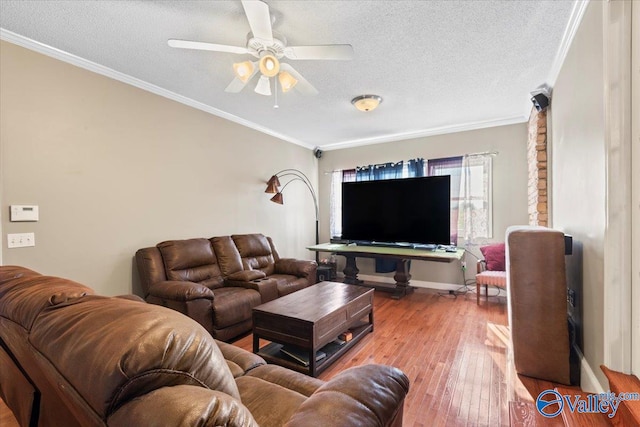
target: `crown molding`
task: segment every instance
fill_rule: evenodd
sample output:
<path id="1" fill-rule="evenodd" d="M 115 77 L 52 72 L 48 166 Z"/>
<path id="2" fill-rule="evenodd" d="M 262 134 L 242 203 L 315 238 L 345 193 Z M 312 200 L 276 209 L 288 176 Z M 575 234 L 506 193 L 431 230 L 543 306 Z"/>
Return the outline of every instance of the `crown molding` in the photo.
<path id="1" fill-rule="evenodd" d="M 230 121 L 274 137 L 312 150 L 314 146 L 282 134 L 273 131 L 273 130 L 228 113 L 187 97 L 183 96 L 123 73 L 101 65 L 64 51 L 1 28 L 0 29 L 0 39 L 53 58 L 141 89 Z"/>
<path id="2" fill-rule="evenodd" d="M 551 89 L 555 84 L 561 68 L 565 60 L 571 45 L 579 27 L 590 0 L 577 0 L 574 4 L 568 23 L 562 38 L 547 79 L 547 84 Z"/>
<path id="3" fill-rule="evenodd" d="M 475 130 L 492 127 L 495 127 L 526 122 L 529 118 L 524 115 L 519 115 L 500 119 L 454 125 L 428 129 L 415 132 L 401 133 L 369 138 L 346 141 L 330 144 L 321 145 L 320 148 L 326 151 L 349 148 L 404 140 L 453 133 Z"/>

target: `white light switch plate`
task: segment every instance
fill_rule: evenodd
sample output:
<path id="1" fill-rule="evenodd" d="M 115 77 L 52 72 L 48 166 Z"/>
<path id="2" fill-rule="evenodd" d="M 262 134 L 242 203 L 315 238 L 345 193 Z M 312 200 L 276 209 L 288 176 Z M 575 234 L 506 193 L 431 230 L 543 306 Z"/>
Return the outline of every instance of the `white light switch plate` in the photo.
<path id="1" fill-rule="evenodd" d="M 12 248 L 27 247 L 35 246 L 35 233 L 16 233 L 12 234 L 7 234 L 7 242 L 8 248 Z"/>

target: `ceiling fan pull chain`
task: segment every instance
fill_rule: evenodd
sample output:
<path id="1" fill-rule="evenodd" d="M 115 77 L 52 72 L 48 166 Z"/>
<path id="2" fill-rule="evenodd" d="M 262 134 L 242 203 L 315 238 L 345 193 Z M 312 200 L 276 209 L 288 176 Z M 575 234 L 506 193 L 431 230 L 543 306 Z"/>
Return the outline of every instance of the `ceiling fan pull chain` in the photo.
<path id="1" fill-rule="evenodd" d="M 279 108 L 278 101 L 278 80 L 276 77 L 274 80 L 275 87 L 274 85 L 275 90 L 274 91 L 275 95 L 274 102 L 274 109 L 278 109 Z"/>

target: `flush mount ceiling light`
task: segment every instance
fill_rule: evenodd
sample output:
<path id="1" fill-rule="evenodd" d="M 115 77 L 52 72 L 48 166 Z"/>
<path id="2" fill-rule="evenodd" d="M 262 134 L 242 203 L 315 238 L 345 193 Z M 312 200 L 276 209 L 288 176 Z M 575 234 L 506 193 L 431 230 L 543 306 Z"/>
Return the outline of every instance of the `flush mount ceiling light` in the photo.
<path id="1" fill-rule="evenodd" d="M 382 98 L 377 95 L 361 95 L 352 99 L 351 103 L 355 106 L 358 110 L 366 112 L 370 111 L 376 108 L 382 102 Z"/>

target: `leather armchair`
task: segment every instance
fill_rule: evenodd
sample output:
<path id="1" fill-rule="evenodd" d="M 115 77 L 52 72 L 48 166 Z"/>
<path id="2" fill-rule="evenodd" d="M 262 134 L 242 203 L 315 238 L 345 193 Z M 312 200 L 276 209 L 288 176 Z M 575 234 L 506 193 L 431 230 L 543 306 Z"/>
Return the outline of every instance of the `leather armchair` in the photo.
<path id="1" fill-rule="evenodd" d="M 569 332 L 565 262 L 565 245 L 564 236 L 562 232 L 543 227 L 531 226 L 513 226 L 508 228 L 506 233 L 507 259 L 507 283 L 509 322 L 511 330 L 515 370 L 520 374 L 553 382 L 565 384 L 576 383 L 577 379 L 571 380 L 571 355 L 572 351 Z"/>

